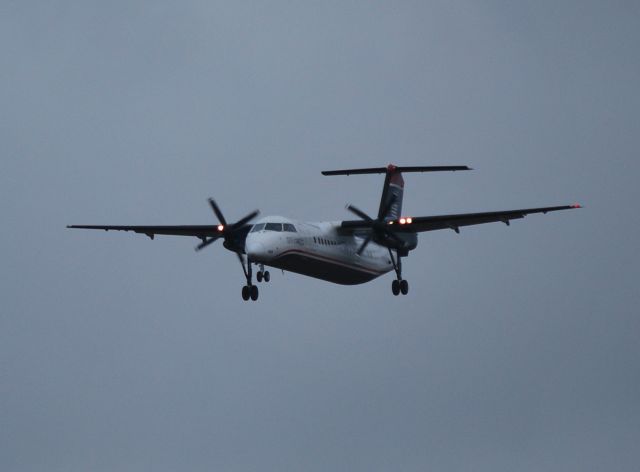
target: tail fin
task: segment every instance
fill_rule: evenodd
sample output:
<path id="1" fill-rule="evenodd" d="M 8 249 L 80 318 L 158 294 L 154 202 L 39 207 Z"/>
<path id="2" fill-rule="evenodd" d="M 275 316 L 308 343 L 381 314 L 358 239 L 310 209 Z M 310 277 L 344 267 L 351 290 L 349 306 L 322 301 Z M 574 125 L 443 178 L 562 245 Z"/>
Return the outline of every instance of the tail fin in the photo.
<path id="1" fill-rule="evenodd" d="M 401 216 L 404 187 L 404 180 L 400 171 L 394 165 L 388 165 L 385 180 L 381 197 L 378 214 L 378 220 L 391 219 L 396 219 Z"/>
<path id="2" fill-rule="evenodd" d="M 404 187 L 404 181 L 402 176 L 402 172 L 427 172 L 448 171 L 471 170 L 468 166 L 422 166 L 400 167 L 391 164 L 386 167 L 364 168 L 326 171 L 321 172 L 324 176 L 370 174 L 386 174 L 385 180 L 378 213 L 378 219 L 398 219 L 401 215 Z"/>

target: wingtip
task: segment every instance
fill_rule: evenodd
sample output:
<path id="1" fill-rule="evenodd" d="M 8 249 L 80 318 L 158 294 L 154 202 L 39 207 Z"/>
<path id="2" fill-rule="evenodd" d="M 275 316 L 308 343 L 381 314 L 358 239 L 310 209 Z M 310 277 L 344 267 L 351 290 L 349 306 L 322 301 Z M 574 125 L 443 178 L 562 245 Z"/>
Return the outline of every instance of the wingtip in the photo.
<path id="1" fill-rule="evenodd" d="M 583 208 L 582 204 L 576 203 L 569 206 L 572 206 L 570 207 L 576 209 Z"/>

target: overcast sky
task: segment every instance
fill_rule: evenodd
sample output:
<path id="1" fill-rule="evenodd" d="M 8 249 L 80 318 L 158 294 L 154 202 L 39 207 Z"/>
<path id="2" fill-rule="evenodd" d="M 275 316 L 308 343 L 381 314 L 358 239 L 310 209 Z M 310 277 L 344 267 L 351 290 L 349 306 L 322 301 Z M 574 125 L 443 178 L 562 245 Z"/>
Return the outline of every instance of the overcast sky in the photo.
<path id="1" fill-rule="evenodd" d="M 326 1 L 322 2 L 102 1 L 3 1 L 0 5 L 0 466 L 1 471 L 383 471 L 466 470 L 569 471 L 636 470 L 640 461 L 639 179 L 640 119 L 640 3 L 636 1 Z M 580 202 L 586 209 L 527 217 L 513 223 L 421 234 L 419 246 L 403 264 L 412 291 L 405 297 L 391 296 L 391 274 L 361 286 L 345 287 L 274 270 L 257 303 L 242 302 L 243 275 L 235 256 L 216 244 L 196 254 L 197 239 L 67 230 L 66 224 L 215 224 L 205 198 L 214 196 L 231 221 L 253 210 L 311 220 L 352 218 L 343 208 L 350 202 L 374 214 L 382 184 L 382 176 L 322 177 L 320 170 L 389 164 L 402 165 L 470 165 L 474 172 L 405 175 L 404 213 L 414 215 L 509 209 Z"/>

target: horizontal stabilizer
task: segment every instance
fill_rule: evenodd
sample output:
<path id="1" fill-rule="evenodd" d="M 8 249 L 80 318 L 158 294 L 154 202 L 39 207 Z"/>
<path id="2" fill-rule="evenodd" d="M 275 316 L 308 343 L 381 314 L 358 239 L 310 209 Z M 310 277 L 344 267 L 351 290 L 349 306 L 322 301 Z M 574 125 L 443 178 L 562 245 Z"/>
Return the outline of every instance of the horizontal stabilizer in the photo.
<path id="1" fill-rule="evenodd" d="M 375 174 L 379 174 L 411 172 L 427 172 L 450 171 L 454 171 L 473 170 L 467 166 L 407 166 L 403 167 L 399 166 L 390 165 L 385 167 L 362 168 L 338 170 L 322 171 L 322 175 L 329 176 L 342 175 Z"/>

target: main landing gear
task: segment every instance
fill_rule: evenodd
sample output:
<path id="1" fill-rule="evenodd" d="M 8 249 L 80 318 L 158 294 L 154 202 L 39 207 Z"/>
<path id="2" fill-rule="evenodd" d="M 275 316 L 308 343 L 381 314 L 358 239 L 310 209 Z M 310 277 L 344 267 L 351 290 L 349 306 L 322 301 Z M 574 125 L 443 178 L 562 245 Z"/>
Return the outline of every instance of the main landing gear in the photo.
<path id="1" fill-rule="evenodd" d="M 238 258 L 242 266 L 246 279 L 246 285 L 242 287 L 242 291 L 241 292 L 243 300 L 248 301 L 250 298 L 253 302 L 257 300 L 259 295 L 259 291 L 257 286 L 253 285 L 252 280 L 252 264 L 248 257 L 246 265 L 243 256 L 238 252 Z"/>
<path id="2" fill-rule="evenodd" d="M 392 281 L 392 292 L 394 296 L 398 296 L 401 292 L 403 295 L 407 295 L 409 290 L 409 285 L 407 280 L 402 279 L 402 268 L 401 259 L 398 255 L 397 261 L 390 248 L 389 253 L 394 269 L 396 273 L 397 279 Z"/>
<path id="3" fill-rule="evenodd" d="M 250 298 L 253 302 L 257 300 L 259 296 L 259 291 L 257 286 L 252 284 L 252 262 L 247 258 L 246 264 L 241 254 L 237 254 L 241 263 L 246 279 L 246 285 L 242 287 L 242 292 L 241 292 L 243 300 L 248 301 Z M 260 269 L 256 274 L 256 278 L 258 282 L 270 282 L 270 272 L 264 270 L 264 264 L 259 264 Z"/>
<path id="4" fill-rule="evenodd" d="M 257 286 L 253 285 L 246 285 L 242 287 L 242 296 L 243 300 L 248 301 L 251 297 L 251 300 L 256 301 L 258 298 L 259 293 L 258 288 Z"/>
<path id="5" fill-rule="evenodd" d="M 396 296 L 400 294 L 401 293 L 405 296 L 408 292 L 409 288 L 407 280 L 401 279 L 397 279 L 392 281 L 392 293 Z"/>

